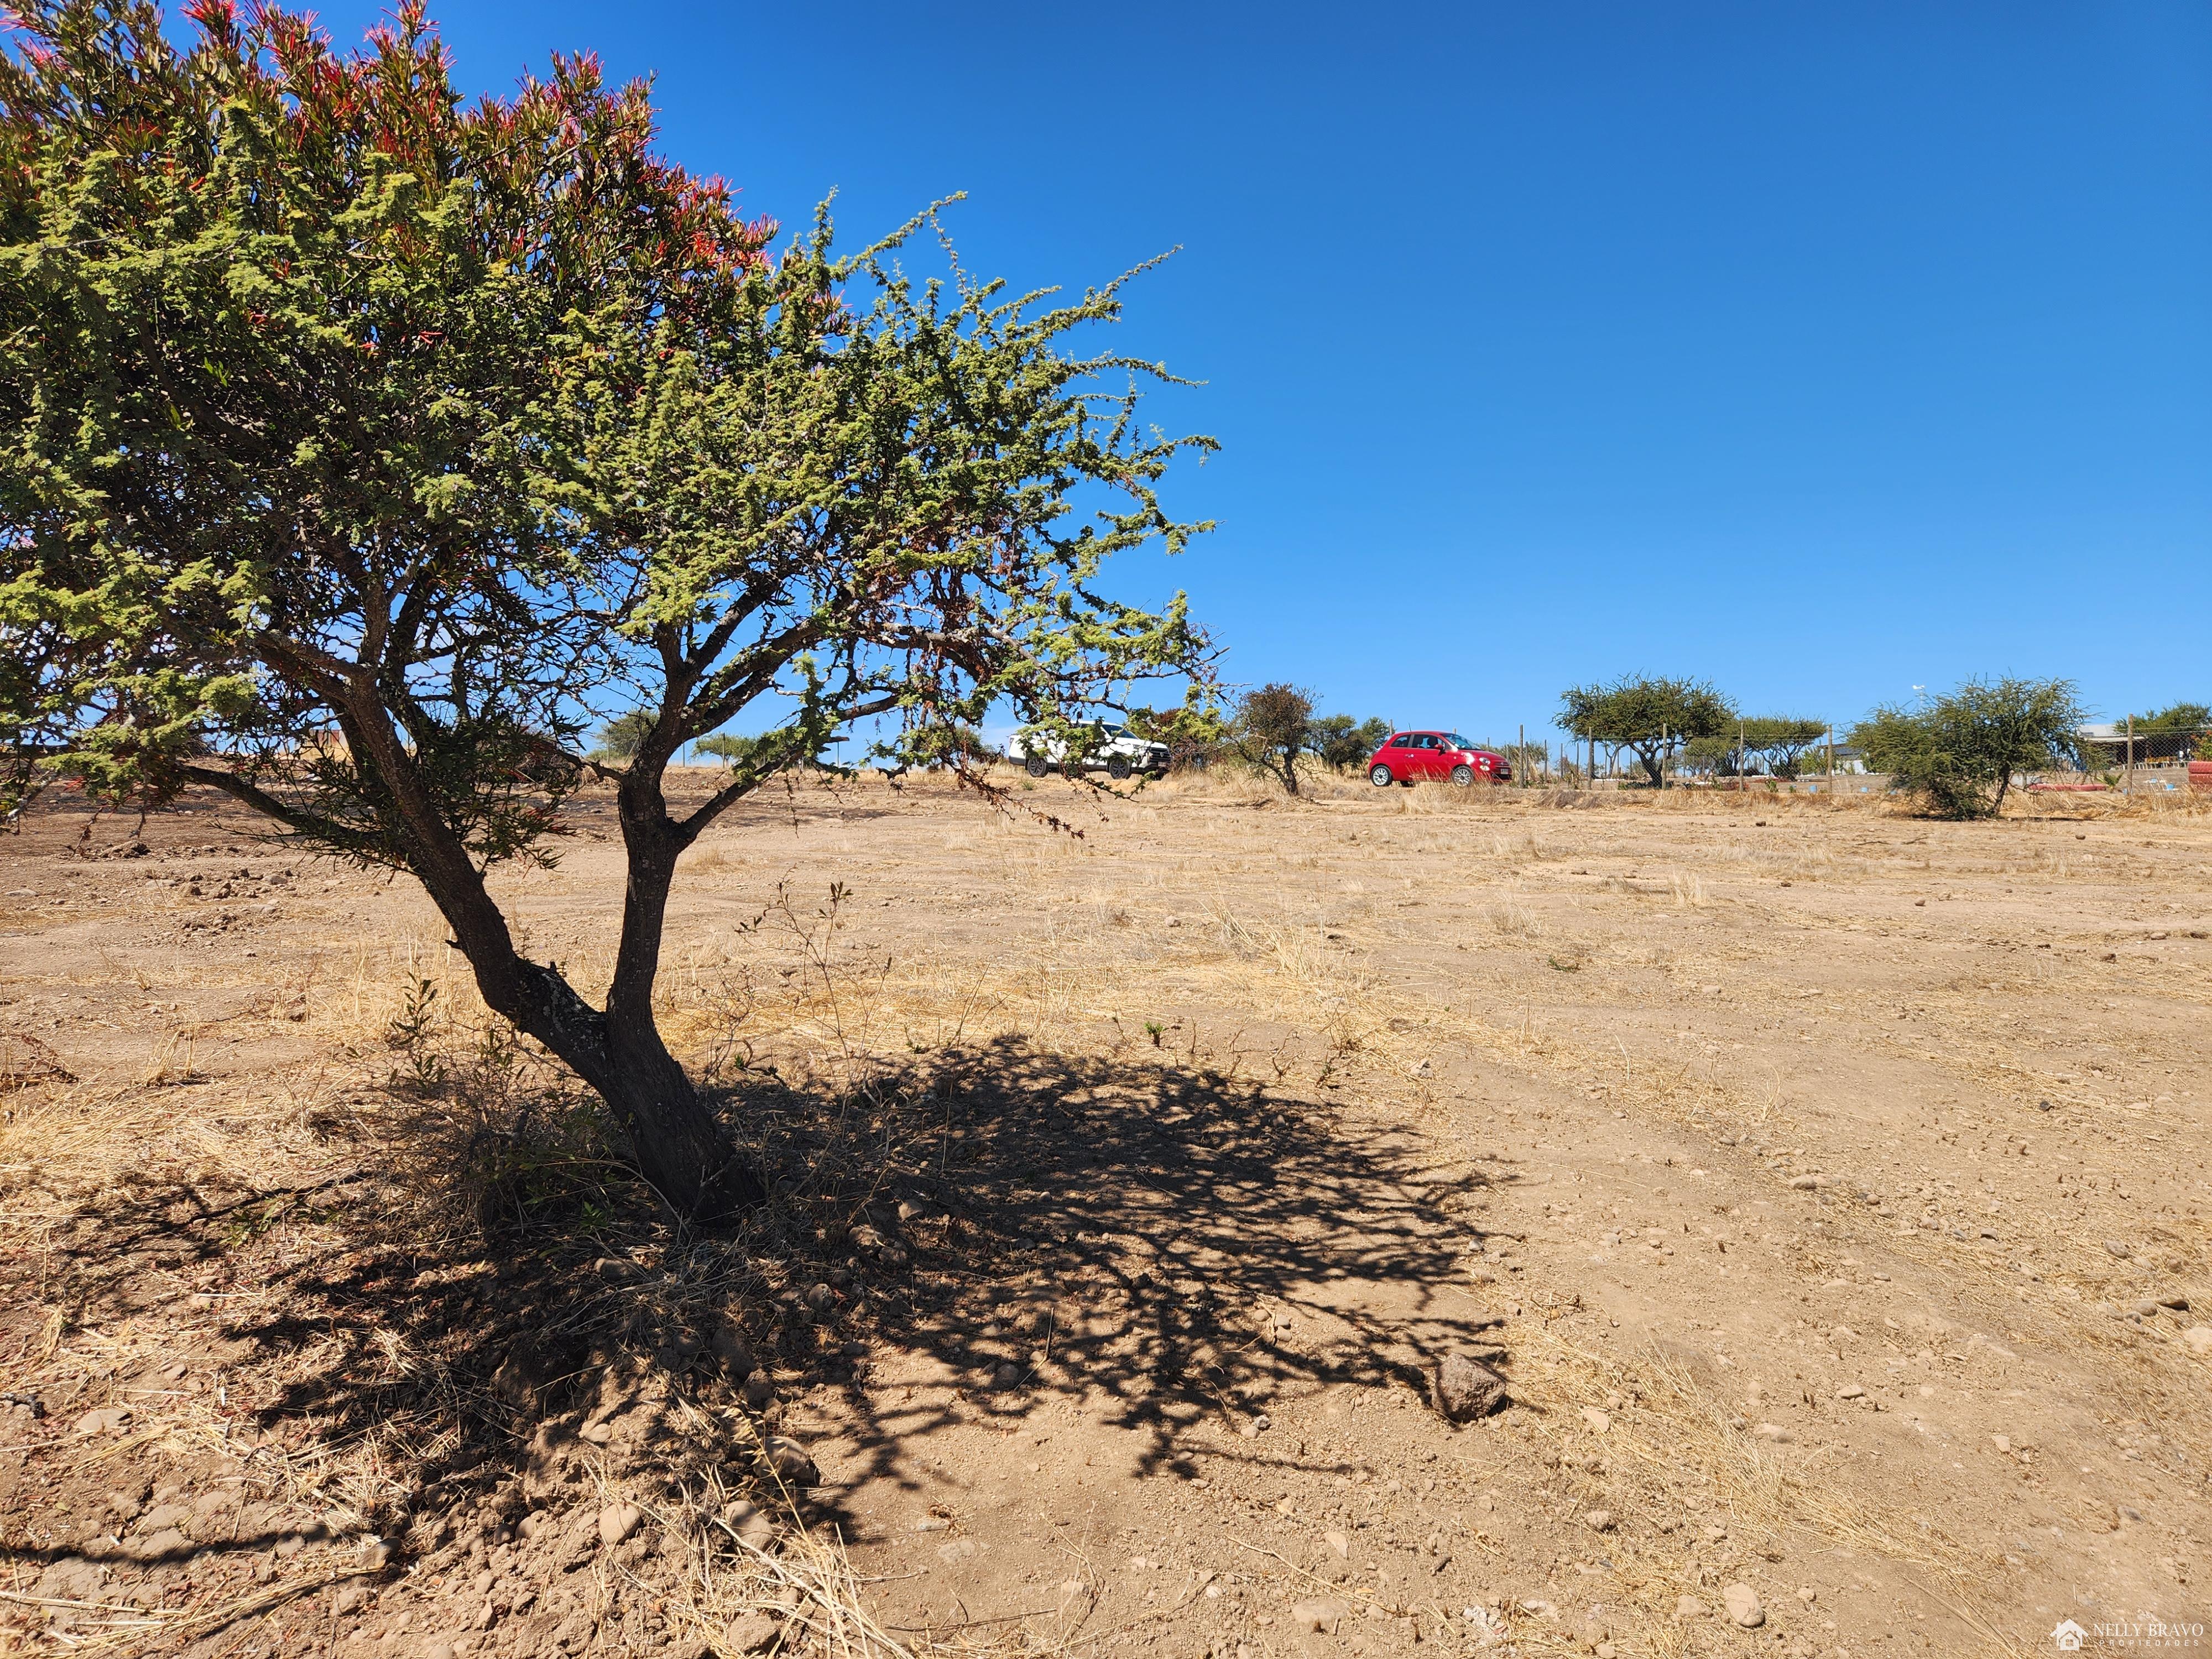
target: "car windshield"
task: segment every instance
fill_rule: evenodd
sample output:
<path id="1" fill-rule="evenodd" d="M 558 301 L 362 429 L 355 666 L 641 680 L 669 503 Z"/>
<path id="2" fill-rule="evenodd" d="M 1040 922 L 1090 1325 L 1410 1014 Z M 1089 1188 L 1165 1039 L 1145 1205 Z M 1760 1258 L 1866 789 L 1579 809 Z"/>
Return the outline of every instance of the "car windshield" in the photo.
<path id="1" fill-rule="evenodd" d="M 1470 740 L 1459 734 L 1454 733 L 1446 736 L 1443 739 L 1444 745 L 1448 748 L 1457 750 L 1471 750 L 1476 747 Z"/>

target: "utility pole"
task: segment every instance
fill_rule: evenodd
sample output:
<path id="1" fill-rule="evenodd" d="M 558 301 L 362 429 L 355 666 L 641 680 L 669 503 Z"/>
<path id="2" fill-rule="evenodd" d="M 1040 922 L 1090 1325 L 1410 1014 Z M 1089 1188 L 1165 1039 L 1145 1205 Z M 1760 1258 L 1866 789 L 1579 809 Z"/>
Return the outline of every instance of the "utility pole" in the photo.
<path id="1" fill-rule="evenodd" d="M 1827 759 L 1827 775 L 1832 791 L 1832 781 L 1835 775 L 1835 748 L 1833 727 L 1832 724 L 1828 728 L 1826 738 Z"/>
<path id="2" fill-rule="evenodd" d="M 1525 722 L 1517 726 L 1518 738 L 1516 742 L 1516 757 L 1517 763 L 1516 768 L 1516 781 L 1523 787 L 1527 787 L 1528 780 L 1526 775 L 1528 770 L 1528 757 L 1526 752 L 1525 732 Z"/>

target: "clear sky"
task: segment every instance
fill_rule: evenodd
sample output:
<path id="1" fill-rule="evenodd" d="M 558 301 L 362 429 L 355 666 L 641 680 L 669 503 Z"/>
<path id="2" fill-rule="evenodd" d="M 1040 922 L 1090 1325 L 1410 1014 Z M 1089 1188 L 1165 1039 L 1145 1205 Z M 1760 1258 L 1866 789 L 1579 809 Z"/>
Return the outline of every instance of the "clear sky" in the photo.
<path id="1" fill-rule="evenodd" d="M 878 234 L 936 196 L 969 192 L 950 222 L 969 265 L 1020 284 L 1091 284 L 1172 246 L 1182 252 L 1134 287 L 1117 346 L 1207 383 L 1158 403 L 1162 422 L 1217 435 L 1224 453 L 1173 484 L 1172 505 L 1221 527 L 1178 561 L 1132 561 L 1116 585 L 1134 598 L 1186 586 L 1240 682 L 1292 678 L 1334 709 L 1504 738 L 1547 724 L 1565 684 L 1636 668 L 1707 676 L 1747 708 L 1841 720 L 1978 672 L 2069 675 L 2103 715 L 2212 695 L 2212 11 L 2200 0 L 1796 4 L 1231 5 L 740 5 L 448 0 L 437 10 L 468 88 L 503 91 L 553 47 L 598 49 L 617 75 L 653 74 L 671 156 L 740 185 L 745 207 L 799 227 L 829 190 L 852 237 Z M 377 8 L 350 0 L 322 11 L 341 41 L 355 39 Z"/>

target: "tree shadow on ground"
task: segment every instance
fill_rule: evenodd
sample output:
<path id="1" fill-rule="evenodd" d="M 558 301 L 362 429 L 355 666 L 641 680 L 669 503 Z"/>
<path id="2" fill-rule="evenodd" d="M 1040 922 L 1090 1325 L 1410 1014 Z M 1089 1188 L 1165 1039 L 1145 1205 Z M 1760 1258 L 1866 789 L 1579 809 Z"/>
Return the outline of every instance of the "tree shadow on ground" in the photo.
<path id="1" fill-rule="evenodd" d="M 1502 1161 L 1455 1155 L 1413 1127 L 1364 1121 L 1330 1106 L 1166 1061 L 1058 1055 L 1012 1040 L 936 1058 L 929 1075 L 849 1097 L 834 1115 L 786 1097 L 757 1114 L 774 1164 L 807 1170 L 802 1191 L 817 1215 L 818 1250 L 848 1274 L 825 1318 L 784 1318 L 763 1328 L 786 1364 L 831 1384 L 865 1431 L 860 1468 L 839 1470 L 841 1486 L 881 1476 L 908 1483 L 931 1434 L 957 1423 L 1023 1418 L 1042 1391 L 1081 1394 L 1106 1407 L 1108 1421 L 1157 1430 L 1142 1467 L 1190 1468 L 1177 1435 L 1208 1419 L 1249 1442 L 1244 1455 L 1266 1462 L 1266 1402 L 1281 1391 L 1345 1380 L 1401 1381 L 1428 1394 L 1436 1362 L 1450 1351 L 1501 1363 L 1492 1319 L 1464 1287 L 1472 1194 L 1511 1176 Z M 870 1395 L 878 1371 L 921 1358 L 950 1385 L 895 1406 Z"/>
<path id="2" fill-rule="evenodd" d="M 1452 1283 L 1475 1231 L 1462 1209 L 1477 1189 L 1512 1177 L 1503 1161 L 1450 1152 L 1419 1133 L 1154 1056 L 1071 1057 L 1010 1040 L 934 1054 L 830 1089 L 747 1072 L 721 1104 L 775 1196 L 734 1236 L 691 1235 L 588 1144 L 568 1085 L 459 1101 L 455 1091 L 497 1089 L 470 1073 L 352 1116 L 357 1168 L 299 1193 L 114 1190 L 88 1198 L 42 1267 L 46 1301 L 65 1294 L 85 1322 L 109 1310 L 198 1301 L 191 1322 L 226 1358 L 231 1446 L 300 1459 L 404 1560 L 467 1532 L 510 1534 L 529 1512 L 574 1510 L 617 1479 L 696 1526 L 726 1516 L 738 1497 L 838 1519 L 837 1492 L 873 1478 L 910 1483 L 930 1437 L 957 1424 L 1020 1417 L 1044 1389 L 1085 1390 L 1128 1425 L 1154 1428 L 1147 1468 L 1190 1468 L 1181 1435 L 1204 1421 L 1250 1434 L 1243 1455 L 1269 1462 L 1261 1420 L 1277 1391 L 1352 1378 L 1425 1385 L 1436 1358 L 1454 1349 L 1502 1361 L 1480 1305 Z M 810 1498 L 777 1474 L 771 1438 L 801 1391 L 866 1428 Z M 882 1370 L 919 1360 L 936 1364 L 948 1385 L 893 1405 L 870 1392 Z M 485 1124 L 507 1168 L 500 1205 L 484 1206 Z M 249 1505 L 240 1541 L 261 1548 L 273 1523 Z"/>

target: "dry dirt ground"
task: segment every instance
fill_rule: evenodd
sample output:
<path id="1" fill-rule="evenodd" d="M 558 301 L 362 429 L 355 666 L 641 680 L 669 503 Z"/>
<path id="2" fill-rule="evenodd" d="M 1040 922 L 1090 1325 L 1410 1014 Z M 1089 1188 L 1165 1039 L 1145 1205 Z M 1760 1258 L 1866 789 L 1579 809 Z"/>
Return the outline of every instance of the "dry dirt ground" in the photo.
<path id="1" fill-rule="evenodd" d="M 1994 824 L 1932 824 L 1865 802 L 1329 790 L 1298 803 L 1203 781 L 1100 803 L 1054 780 L 1014 798 L 1062 814 L 1080 839 L 927 783 L 868 780 L 757 797 L 693 853 L 678 880 L 663 1022 L 776 1185 L 770 1209 L 732 1237 L 670 1228 L 613 1162 L 592 1103 L 489 1024 L 419 891 L 314 860 L 210 801 L 131 829 L 58 800 L 0 844 L 0 1642 L 31 1652 L 384 1656 L 797 1653 L 1875 1655 L 2045 1653 L 2070 1618 L 2094 1653 L 2212 1642 L 2212 1261 L 2205 1175 L 2212 813 L 2038 802 Z M 500 878 L 531 946 L 590 982 L 610 951 L 620 870 L 604 805 L 586 805 L 557 869 Z M 1453 1353 L 1494 1366 L 1507 1403 L 1461 1425 L 1434 1409 L 1435 1370 Z"/>

